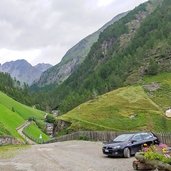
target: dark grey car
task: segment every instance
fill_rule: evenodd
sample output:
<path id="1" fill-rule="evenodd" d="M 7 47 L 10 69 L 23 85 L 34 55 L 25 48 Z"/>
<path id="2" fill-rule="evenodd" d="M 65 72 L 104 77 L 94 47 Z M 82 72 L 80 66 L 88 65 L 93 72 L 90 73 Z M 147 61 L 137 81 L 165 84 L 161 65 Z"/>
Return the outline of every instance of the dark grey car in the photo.
<path id="1" fill-rule="evenodd" d="M 124 134 L 120 135 L 117 137 L 111 142 L 103 145 L 103 146 L 102 150 L 105 155 L 112 156 L 117 156 L 129 158 L 129 157 L 142 149 L 143 144 L 151 145 L 152 144 L 159 144 L 159 140 L 158 139 L 153 133 L 144 132 L 142 133 L 136 133 Z"/>

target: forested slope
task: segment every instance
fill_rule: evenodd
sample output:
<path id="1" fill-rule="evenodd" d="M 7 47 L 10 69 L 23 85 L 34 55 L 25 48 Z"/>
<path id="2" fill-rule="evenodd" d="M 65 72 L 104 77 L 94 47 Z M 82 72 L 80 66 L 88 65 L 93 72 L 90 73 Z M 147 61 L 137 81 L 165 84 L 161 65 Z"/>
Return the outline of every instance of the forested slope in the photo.
<path id="1" fill-rule="evenodd" d="M 170 20 L 171 14 L 171 1 L 167 0 L 161 1 L 154 0 L 141 5 L 117 22 L 105 29 L 100 35 L 98 42 L 93 45 L 87 57 L 80 67 L 60 86 L 52 93 L 56 95 L 55 96 L 53 105 L 60 105 L 60 109 L 65 112 L 87 100 L 93 98 L 98 95 L 129 84 L 134 84 L 140 81 L 144 75 L 153 75 L 165 71 L 169 72 L 171 68 L 169 64 L 171 52 L 170 53 L 171 38 L 170 28 L 171 24 Z"/>

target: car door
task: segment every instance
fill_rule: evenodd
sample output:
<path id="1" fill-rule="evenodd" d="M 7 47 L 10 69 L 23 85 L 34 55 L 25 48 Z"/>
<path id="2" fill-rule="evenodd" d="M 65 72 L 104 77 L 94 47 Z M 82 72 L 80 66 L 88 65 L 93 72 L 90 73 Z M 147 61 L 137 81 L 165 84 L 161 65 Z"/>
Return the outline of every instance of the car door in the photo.
<path id="1" fill-rule="evenodd" d="M 141 133 L 141 135 L 143 139 L 144 143 L 148 144 L 146 145 L 149 146 L 154 143 L 155 138 L 154 137 L 151 133 Z"/>
<path id="2" fill-rule="evenodd" d="M 132 154 L 134 154 L 139 151 L 141 150 L 143 144 L 143 140 L 141 134 L 136 134 L 132 137 L 131 142 L 132 142 L 131 149 Z"/>

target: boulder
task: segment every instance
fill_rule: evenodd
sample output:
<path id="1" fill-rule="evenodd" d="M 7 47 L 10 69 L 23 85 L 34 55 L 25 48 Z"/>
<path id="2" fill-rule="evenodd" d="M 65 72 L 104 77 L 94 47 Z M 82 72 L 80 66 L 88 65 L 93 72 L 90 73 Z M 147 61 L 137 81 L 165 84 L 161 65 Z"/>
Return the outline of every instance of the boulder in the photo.
<path id="1" fill-rule="evenodd" d="M 167 109 L 169 110 L 166 110 L 165 115 L 170 118 L 171 118 L 171 109 Z"/>

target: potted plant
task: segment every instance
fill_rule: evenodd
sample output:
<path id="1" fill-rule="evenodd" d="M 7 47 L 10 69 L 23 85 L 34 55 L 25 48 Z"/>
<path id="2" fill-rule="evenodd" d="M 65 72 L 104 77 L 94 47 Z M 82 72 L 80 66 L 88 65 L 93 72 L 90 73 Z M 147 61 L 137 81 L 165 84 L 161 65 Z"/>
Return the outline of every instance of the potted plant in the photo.
<path id="1" fill-rule="evenodd" d="M 149 147 L 145 144 L 143 147 L 142 152 L 140 152 L 136 153 L 135 157 L 137 160 L 133 162 L 133 168 L 136 170 L 152 170 L 157 169 L 161 171 L 171 171 L 171 150 L 166 144 L 154 145 L 153 145 Z"/>

